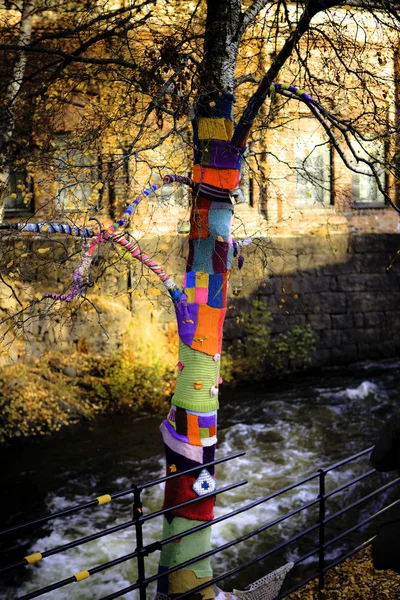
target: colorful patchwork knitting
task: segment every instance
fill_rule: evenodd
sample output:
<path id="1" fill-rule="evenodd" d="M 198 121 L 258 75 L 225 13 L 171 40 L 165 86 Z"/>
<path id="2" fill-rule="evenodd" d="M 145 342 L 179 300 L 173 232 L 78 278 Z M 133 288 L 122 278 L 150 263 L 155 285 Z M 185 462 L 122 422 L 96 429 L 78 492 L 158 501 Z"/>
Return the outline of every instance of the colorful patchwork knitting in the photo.
<path id="1" fill-rule="evenodd" d="M 244 149 L 230 144 L 233 130 L 232 111 L 234 98 L 230 95 L 213 92 L 200 99 L 194 126 L 195 151 L 192 195 L 193 201 L 190 219 L 189 252 L 181 299 L 175 305 L 178 330 L 180 339 L 177 382 L 170 412 L 161 427 L 165 447 L 167 474 L 180 472 L 198 465 L 198 470 L 166 482 L 164 508 L 170 508 L 166 516 L 166 534 L 179 518 L 180 530 L 190 529 L 194 522 L 212 520 L 215 498 L 212 494 L 216 489 L 214 466 L 204 466 L 214 460 L 217 437 L 217 418 L 220 360 L 223 327 L 227 303 L 228 273 L 233 259 L 233 245 L 231 237 L 231 225 L 233 210 L 232 191 L 239 183 L 241 162 Z M 170 575 L 158 586 L 158 593 L 168 595 L 193 589 L 200 578 L 211 577 L 211 571 L 205 572 L 197 563 L 177 573 L 176 580 Z M 169 553 L 162 551 L 160 568 L 179 564 L 188 558 L 184 551 L 185 538 L 178 544 L 169 544 Z M 198 553 L 206 548 L 206 529 L 198 539 L 193 535 Z M 215 597 L 216 591 L 210 586 L 197 594 L 203 600 Z M 195 503 L 173 508 L 194 498 L 202 498 Z"/>

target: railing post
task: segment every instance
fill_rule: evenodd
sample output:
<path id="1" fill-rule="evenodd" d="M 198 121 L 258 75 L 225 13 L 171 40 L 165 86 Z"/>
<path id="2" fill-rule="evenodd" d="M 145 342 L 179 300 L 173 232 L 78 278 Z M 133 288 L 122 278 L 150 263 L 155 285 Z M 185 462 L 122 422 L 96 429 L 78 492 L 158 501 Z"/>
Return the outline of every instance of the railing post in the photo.
<path id="1" fill-rule="evenodd" d="M 323 591 L 324 587 L 325 547 L 324 549 L 325 539 L 325 484 L 326 470 L 322 469 L 318 469 L 319 477 L 319 492 L 318 496 L 319 500 L 319 541 L 318 545 L 319 549 L 318 568 L 318 591 Z"/>
<path id="2" fill-rule="evenodd" d="M 133 518 L 135 522 L 136 536 L 136 550 L 138 553 L 137 559 L 138 577 L 137 583 L 139 583 L 139 594 L 140 600 L 146 600 L 146 585 L 142 585 L 145 578 L 145 562 L 144 564 L 145 551 L 143 547 L 143 538 L 142 523 L 140 519 L 143 513 L 141 497 L 141 488 L 133 485 L 134 489 Z"/>

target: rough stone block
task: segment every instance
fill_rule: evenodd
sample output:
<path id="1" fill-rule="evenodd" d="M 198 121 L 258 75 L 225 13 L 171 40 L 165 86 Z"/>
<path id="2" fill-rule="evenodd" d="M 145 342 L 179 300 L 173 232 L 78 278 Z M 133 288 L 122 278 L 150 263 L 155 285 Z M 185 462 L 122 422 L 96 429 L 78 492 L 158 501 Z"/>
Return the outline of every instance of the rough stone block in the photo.
<path id="1" fill-rule="evenodd" d="M 332 348 L 341 345 L 341 332 L 336 330 L 321 330 L 320 335 L 320 344 L 321 348 Z"/>
<path id="2" fill-rule="evenodd" d="M 347 312 L 365 312 L 374 311 L 377 309 L 385 309 L 387 304 L 385 294 L 376 294 L 369 292 L 356 293 L 354 292 L 346 294 L 347 306 Z"/>
<path id="3" fill-rule="evenodd" d="M 352 363 L 358 361 L 359 355 L 357 345 L 353 344 L 348 345 L 340 345 L 342 346 L 332 348 L 331 355 L 333 364 L 339 365 Z"/>
<path id="4" fill-rule="evenodd" d="M 363 313 L 354 313 L 352 316 L 354 327 L 359 328 L 363 327 L 364 317 L 363 318 Z"/>
<path id="5" fill-rule="evenodd" d="M 316 314 L 307 314 L 307 322 L 311 325 L 313 329 L 317 330 L 321 330 L 330 329 L 331 325 L 331 316 L 327 313 L 320 313 Z"/>
<path id="6" fill-rule="evenodd" d="M 385 314 L 382 312 L 367 312 L 365 313 L 364 314 L 364 326 L 367 328 L 379 327 L 383 327 L 385 323 Z"/>
<path id="7" fill-rule="evenodd" d="M 351 314 L 332 314 L 331 317 L 331 323 L 332 329 L 345 329 L 352 328 L 353 326 L 353 319 Z"/>
<path id="8" fill-rule="evenodd" d="M 400 234 L 366 234 L 368 235 L 353 236 L 350 241 L 350 253 L 371 254 L 383 252 L 394 254 L 400 246 Z"/>
<path id="9" fill-rule="evenodd" d="M 322 311 L 328 313 L 338 314 L 346 312 L 346 294 L 337 292 L 324 292 L 319 294 L 319 303 Z"/>
<path id="10" fill-rule="evenodd" d="M 350 329 L 342 331 L 342 343 L 346 344 L 369 343 L 373 344 L 380 341 L 381 335 L 381 330 L 378 328 L 364 328 L 362 329 Z"/>
<path id="11" fill-rule="evenodd" d="M 390 260 L 387 253 L 372 254 L 372 256 L 369 252 L 365 254 L 357 254 L 352 256 L 351 262 L 354 266 L 354 270 L 361 273 L 376 274 L 387 274 L 386 269 L 390 263 Z"/>
<path id="12" fill-rule="evenodd" d="M 352 273 L 351 275 L 342 275 L 338 277 L 338 291 L 349 292 L 374 291 L 379 291 L 388 290 L 390 282 L 385 275 Z"/>
<path id="13" fill-rule="evenodd" d="M 349 256 L 342 258 L 347 258 L 343 262 L 339 262 L 326 265 L 318 269 L 319 274 L 324 275 L 336 275 L 353 273 L 355 272 L 355 268 L 351 261 Z"/>

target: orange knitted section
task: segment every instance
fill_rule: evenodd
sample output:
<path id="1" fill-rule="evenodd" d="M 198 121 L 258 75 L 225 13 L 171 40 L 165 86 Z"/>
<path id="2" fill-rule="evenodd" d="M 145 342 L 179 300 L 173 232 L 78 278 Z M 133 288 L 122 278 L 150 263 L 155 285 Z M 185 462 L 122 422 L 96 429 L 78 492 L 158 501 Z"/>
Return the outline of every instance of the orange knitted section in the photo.
<path id="1" fill-rule="evenodd" d="M 197 327 L 191 346 L 193 349 L 213 356 L 221 352 L 222 338 L 222 331 L 226 310 L 226 308 L 221 309 L 217 308 L 212 308 L 205 304 L 200 304 L 199 306 Z"/>
<path id="2" fill-rule="evenodd" d="M 191 225 L 190 232 L 190 239 L 204 239 L 209 237 L 208 214 L 208 209 L 201 208 L 197 208 L 192 210 L 190 221 Z"/>
<path id="3" fill-rule="evenodd" d="M 189 441 L 189 444 L 197 446 L 202 446 L 200 436 L 200 432 L 198 422 L 198 417 L 187 412 L 187 425 L 188 429 L 187 433 Z"/>
<path id="4" fill-rule="evenodd" d="M 240 177 L 240 171 L 236 169 L 218 169 L 203 167 L 200 165 L 194 165 L 193 172 L 193 178 L 194 182 L 199 183 L 199 182 L 215 186 L 216 187 L 226 189 L 235 189 L 238 185 Z"/>

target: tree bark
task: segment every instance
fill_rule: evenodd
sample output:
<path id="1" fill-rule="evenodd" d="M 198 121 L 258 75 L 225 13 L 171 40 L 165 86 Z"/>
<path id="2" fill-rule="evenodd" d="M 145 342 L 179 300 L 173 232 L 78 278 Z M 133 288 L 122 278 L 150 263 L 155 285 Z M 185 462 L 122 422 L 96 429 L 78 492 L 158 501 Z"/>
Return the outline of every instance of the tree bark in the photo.
<path id="1" fill-rule="evenodd" d="M 25 72 L 27 61 L 27 54 L 22 50 L 17 57 L 12 72 L 10 80 L 6 90 L 0 114 L 0 217 L 0 223 L 3 219 L 4 213 L 4 203 L 8 190 L 8 181 L 10 168 L 8 162 L 8 156 L 7 147 L 12 137 L 15 126 L 15 120 L 13 114 L 13 105 L 17 99 Z M 32 34 L 32 26 L 33 14 L 35 6 L 35 0 L 24 0 L 21 15 L 19 34 L 19 46 L 25 46 L 30 43 Z"/>

